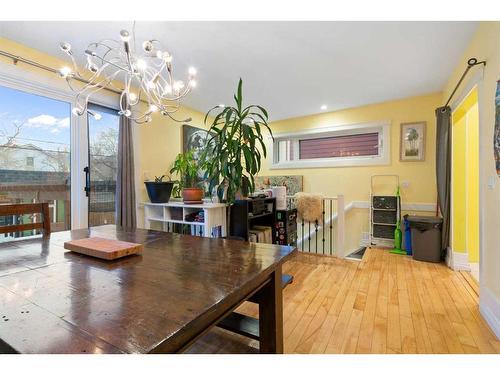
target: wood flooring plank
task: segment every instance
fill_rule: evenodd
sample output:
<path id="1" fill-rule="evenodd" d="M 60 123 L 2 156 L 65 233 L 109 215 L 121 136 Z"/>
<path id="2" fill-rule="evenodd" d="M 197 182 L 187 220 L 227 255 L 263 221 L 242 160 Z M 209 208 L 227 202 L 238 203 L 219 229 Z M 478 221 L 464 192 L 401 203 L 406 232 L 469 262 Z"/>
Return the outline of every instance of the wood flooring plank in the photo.
<path id="1" fill-rule="evenodd" d="M 345 338 L 342 346 L 341 353 L 352 354 L 356 352 L 357 345 L 360 334 L 361 323 L 363 315 L 363 311 L 357 310 L 358 309 L 353 309 L 347 328 Z"/>
<path id="2" fill-rule="evenodd" d="M 401 338 L 401 352 L 408 354 L 417 353 L 417 348 L 414 329 L 413 321 L 411 317 L 401 316 L 400 315 Z"/>

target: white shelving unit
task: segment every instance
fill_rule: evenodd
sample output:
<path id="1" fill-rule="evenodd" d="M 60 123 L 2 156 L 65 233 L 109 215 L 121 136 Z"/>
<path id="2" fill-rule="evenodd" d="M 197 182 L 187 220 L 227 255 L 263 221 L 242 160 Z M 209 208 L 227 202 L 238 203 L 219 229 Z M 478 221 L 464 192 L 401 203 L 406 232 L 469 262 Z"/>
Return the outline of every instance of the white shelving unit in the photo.
<path id="1" fill-rule="evenodd" d="M 185 204 L 182 202 L 156 203 L 150 203 L 144 203 L 145 228 L 151 229 L 154 222 L 160 223 L 163 231 L 173 232 L 175 224 L 189 225 L 191 235 L 207 237 L 217 237 L 219 233 L 223 238 L 227 235 L 226 212 L 226 205 L 221 203 Z M 200 211 L 204 211 L 204 222 L 194 222 L 185 220 L 187 215 Z M 220 233 L 219 232 L 215 229 L 220 227 Z"/>

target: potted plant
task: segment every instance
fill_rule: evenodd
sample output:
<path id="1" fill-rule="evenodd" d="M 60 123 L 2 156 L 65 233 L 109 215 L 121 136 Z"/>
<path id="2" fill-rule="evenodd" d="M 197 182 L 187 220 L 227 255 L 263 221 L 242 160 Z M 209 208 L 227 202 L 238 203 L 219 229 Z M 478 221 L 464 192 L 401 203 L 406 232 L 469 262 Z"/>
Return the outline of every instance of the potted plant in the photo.
<path id="1" fill-rule="evenodd" d="M 185 203 L 201 203 L 204 195 L 204 190 L 199 186 L 204 182 L 200 180 L 199 175 L 198 175 L 203 163 L 196 160 L 192 151 L 189 151 L 185 153 L 179 153 L 176 158 L 170 171 L 170 173 L 177 173 L 180 179 L 175 182 L 174 194 L 178 196 L 181 195 Z"/>
<path id="2" fill-rule="evenodd" d="M 266 133 L 272 136 L 272 132 L 268 124 L 268 113 L 262 106 L 254 105 L 243 107 L 242 88 L 242 82 L 241 77 L 238 84 L 237 92 L 234 96 L 235 106 L 218 106 L 211 109 L 205 116 L 205 124 L 210 116 L 214 116 L 214 111 L 218 111 L 211 124 L 208 133 L 212 135 L 208 140 L 203 158 L 210 191 L 216 188 L 219 200 L 231 204 L 237 199 L 244 197 L 255 190 L 254 176 L 260 171 L 262 156 L 266 157 L 267 153 L 264 138 Z"/>
<path id="3" fill-rule="evenodd" d="M 155 176 L 155 181 L 145 181 L 146 189 L 151 203 L 168 203 L 174 184 L 172 181 L 162 181 L 167 176 L 163 175 L 160 177 Z"/>

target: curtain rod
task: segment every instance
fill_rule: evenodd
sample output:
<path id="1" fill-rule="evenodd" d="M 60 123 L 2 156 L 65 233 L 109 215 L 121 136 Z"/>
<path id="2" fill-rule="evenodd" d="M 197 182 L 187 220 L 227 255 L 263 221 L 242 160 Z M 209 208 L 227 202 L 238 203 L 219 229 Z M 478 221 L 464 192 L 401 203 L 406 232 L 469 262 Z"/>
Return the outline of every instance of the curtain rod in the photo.
<path id="1" fill-rule="evenodd" d="M 55 74 L 59 74 L 58 70 L 29 59 L 16 55 L 10 53 L 2 50 L 0 50 L 0 55 L 11 59 L 14 65 L 17 65 L 18 61 L 38 68 L 44 70 L 48 71 Z M 109 87 L 97 86 L 103 88 L 103 89 L 114 93 L 120 95 L 121 91 Z M 87 80 L 79 77 L 72 77 L 72 79 L 76 80 L 85 84 L 91 83 Z"/>
<path id="2" fill-rule="evenodd" d="M 444 108 L 448 107 L 449 104 L 453 97 L 456 92 L 467 74 L 471 68 L 477 65 L 482 65 L 486 66 L 486 61 L 479 61 L 475 58 L 470 58 L 467 63 L 467 67 L 449 97 L 447 101 L 442 110 L 443 113 L 447 110 Z"/>

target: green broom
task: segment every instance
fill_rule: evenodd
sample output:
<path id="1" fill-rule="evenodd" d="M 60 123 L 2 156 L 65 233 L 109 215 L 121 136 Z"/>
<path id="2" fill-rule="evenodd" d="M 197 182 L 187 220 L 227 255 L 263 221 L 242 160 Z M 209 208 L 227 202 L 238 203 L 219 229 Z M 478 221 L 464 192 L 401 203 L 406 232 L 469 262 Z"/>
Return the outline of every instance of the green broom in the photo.
<path id="1" fill-rule="evenodd" d="M 396 226 L 396 228 L 394 232 L 394 246 L 393 250 L 390 251 L 390 253 L 402 255 L 407 255 L 406 251 L 402 250 L 401 246 L 402 244 L 402 232 L 400 228 L 400 215 L 398 215 Z M 399 184 L 396 191 L 396 195 L 398 202 L 399 212 L 400 210 L 400 195 Z"/>

